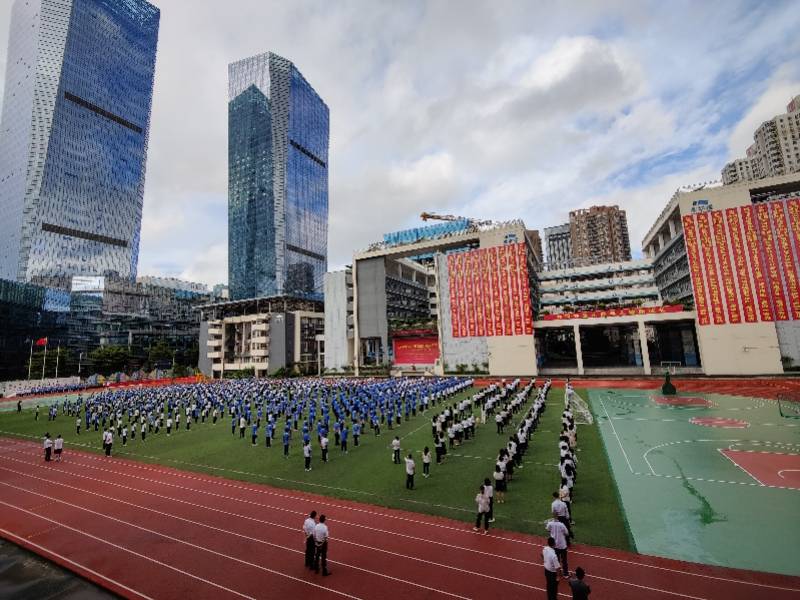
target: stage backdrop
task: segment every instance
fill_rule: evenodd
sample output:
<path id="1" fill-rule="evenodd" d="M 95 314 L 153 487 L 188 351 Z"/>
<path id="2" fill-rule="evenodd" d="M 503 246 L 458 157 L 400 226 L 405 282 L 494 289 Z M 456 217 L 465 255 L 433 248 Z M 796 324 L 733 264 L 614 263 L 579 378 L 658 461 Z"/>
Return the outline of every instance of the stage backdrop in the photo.
<path id="1" fill-rule="evenodd" d="M 434 364 L 439 355 L 438 341 L 438 337 L 420 337 L 416 338 L 396 338 L 393 340 L 394 354 L 394 364 Z"/>

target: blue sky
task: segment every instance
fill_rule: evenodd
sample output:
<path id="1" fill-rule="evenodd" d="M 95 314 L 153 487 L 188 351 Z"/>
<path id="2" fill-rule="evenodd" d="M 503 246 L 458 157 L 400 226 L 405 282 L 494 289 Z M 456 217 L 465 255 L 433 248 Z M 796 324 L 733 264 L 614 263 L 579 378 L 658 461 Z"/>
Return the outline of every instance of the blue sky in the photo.
<path id="1" fill-rule="evenodd" d="M 422 210 L 501 220 L 520 216 L 531 229 L 563 223 L 570 209 L 601 203 L 617 204 L 627 210 L 634 248 L 678 186 L 716 179 L 724 162 L 743 154 L 758 124 L 784 110 L 791 96 L 800 92 L 800 13 L 797 2 L 622 2 L 412 2 L 268 2 L 259 0 L 155 0 L 162 13 L 146 184 L 139 273 L 173 275 L 213 283 L 227 280 L 227 63 L 269 49 L 293 61 L 331 108 L 329 267 L 348 264 L 353 251 L 381 238 L 383 232 L 415 225 Z M 11 2 L 0 3 L 0 48 L 6 48 Z"/>

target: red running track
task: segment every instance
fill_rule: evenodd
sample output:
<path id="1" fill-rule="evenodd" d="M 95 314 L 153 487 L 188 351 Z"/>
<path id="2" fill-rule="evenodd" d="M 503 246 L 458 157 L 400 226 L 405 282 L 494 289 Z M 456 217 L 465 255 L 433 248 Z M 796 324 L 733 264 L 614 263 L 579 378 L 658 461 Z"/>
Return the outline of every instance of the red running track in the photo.
<path id="1" fill-rule="evenodd" d="M 302 597 L 378 599 L 477 598 L 497 597 L 505 599 L 545 597 L 540 552 L 543 539 L 494 529 L 489 536 L 478 535 L 461 522 L 247 483 L 67 449 L 62 463 L 44 463 L 38 444 L 5 438 L 0 439 L 0 536 L 36 552 L 125 597 L 179 599 Z M 800 598 L 800 578 L 714 567 L 579 545 L 570 548 L 570 566 L 584 566 L 595 598 L 622 600 L 683 598 L 733 600 L 759 598 Z M 300 528 L 305 515 L 313 508 L 328 515 L 331 534 L 329 557 L 332 576 L 325 579 L 306 570 L 302 564 L 304 539 Z M 560 597 L 569 598 L 565 584 L 561 584 Z"/>

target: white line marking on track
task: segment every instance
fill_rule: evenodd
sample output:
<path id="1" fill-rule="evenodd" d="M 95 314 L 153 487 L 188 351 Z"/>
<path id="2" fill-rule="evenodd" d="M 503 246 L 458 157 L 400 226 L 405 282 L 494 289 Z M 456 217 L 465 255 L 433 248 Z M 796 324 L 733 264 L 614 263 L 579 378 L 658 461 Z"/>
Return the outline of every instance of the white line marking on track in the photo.
<path id="1" fill-rule="evenodd" d="M 82 571 L 107 582 L 117 587 L 146 600 L 154 600 L 153 598 L 125 585 L 118 581 L 102 574 L 82 564 L 65 557 L 62 552 L 55 552 L 26 538 L 21 537 L 14 533 L 0 527 L 0 534 L 7 539 L 14 541 L 23 547 L 30 547 L 34 548 L 42 553 L 46 556 L 58 556 L 59 560 L 64 562 Z M 58 523 L 52 529 L 62 526 Z"/>
<path id="2" fill-rule="evenodd" d="M 60 526 L 64 528 L 129 553 L 146 560 L 157 564 L 191 578 L 202 582 L 234 595 L 252 600 L 256 600 L 255 598 L 240 593 L 168 564 L 157 560 L 125 547 L 103 539 L 67 525 L 59 523 L 54 520 L 23 508 L 0 500 L 0 504 Z M 10 485 L 4 482 L 0 482 L 3 485 Z"/>
<path id="3" fill-rule="evenodd" d="M 634 473 L 634 469 L 633 469 L 627 454 L 618 435 L 611 418 L 602 399 L 599 399 L 607 418 L 610 425 L 615 436 L 631 473 Z"/>
<path id="4" fill-rule="evenodd" d="M 726 454 L 723 449 L 717 448 L 718 452 L 724 457 L 726 458 L 734 465 L 749 476 L 754 480 L 762 487 L 766 487 L 766 485 L 741 465 L 739 464 L 732 458 Z"/>
<path id="5" fill-rule="evenodd" d="M 236 489 L 242 489 L 250 492 L 286 498 L 297 501 L 307 501 L 301 496 L 258 489 L 259 484 L 243 485 L 194 472 L 189 473 L 174 470 L 168 467 L 160 467 L 134 461 L 126 461 L 125 465 L 129 467 Z M 792 592 L 800 592 L 800 588 L 791 588 L 725 577 L 711 575 L 644 563 L 637 561 L 597 554 L 585 551 L 570 550 L 571 554 L 632 565 L 639 569 L 651 569 L 741 585 Z M 422 542 L 431 543 L 530 565 L 541 566 L 539 563 L 454 545 L 447 543 L 390 531 L 384 531 L 389 534 L 412 538 Z M 375 515 L 381 517 L 419 524 L 419 520 L 384 512 L 345 505 L 330 504 L 334 508 Z M 474 536 L 471 530 L 439 523 L 431 522 L 427 526 L 461 533 L 470 536 Z M 11 438 L 5 438 L 0 441 L 38 451 L 39 447 L 33 443 Z M 527 541 L 510 537 L 495 535 L 491 538 L 529 547 L 538 545 Z M 270 506 L 240 498 L 233 498 L 201 490 L 192 490 L 255 505 Z M 82 457 L 99 462 L 107 462 L 99 455 L 85 452 Z M 373 527 L 342 521 L 337 521 L 344 524 L 376 530 Z M 593 574 L 593 578 L 617 582 L 617 580 L 604 578 Z M 17 436 L 37 439 L 39 437 L 15 434 Z M 163 485 L 174 485 L 159 481 Z M 297 514 L 306 514 L 301 511 L 296 511 Z M 617 583 L 628 584 L 628 582 L 621 581 Z M 133 477 L 128 474 L 122 474 L 126 477 Z M 640 473 L 634 475 L 650 475 Z"/>
<path id="6" fill-rule="evenodd" d="M 254 542 L 271 546 L 294 553 L 302 554 L 303 551 L 258 539 L 226 529 L 221 528 L 173 514 L 167 513 L 145 506 L 123 500 L 114 496 L 109 496 L 54 480 L 47 479 L 0 466 L 0 469 L 25 477 L 68 488 L 104 499 L 121 503 L 138 509 L 152 512 L 171 519 L 175 519 L 235 536 Z M 70 472 L 70 476 L 92 480 L 101 483 L 118 487 L 138 493 L 152 496 L 162 499 L 220 513 L 228 516 L 247 520 L 296 532 L 298 528 L 216 508 L 135 488 L 112 482 L 96 479 Z M 459 572 L 504 582 L 539 591 L 547 591 L 543 588 L 478 572 L 471 571 L 425 559 L 379 548 L 337 537 L 331 537 L 332 540 L 374 551 L 381 552 L 405 559 L 422 562 L 428 565 L 454 570 Z M 353 566 L 342 562 L 331 560 L 331 564 L 339 564 L 349 567 Z M 24 461 L 14 461 L 27 465 L 31 464 Z"/>

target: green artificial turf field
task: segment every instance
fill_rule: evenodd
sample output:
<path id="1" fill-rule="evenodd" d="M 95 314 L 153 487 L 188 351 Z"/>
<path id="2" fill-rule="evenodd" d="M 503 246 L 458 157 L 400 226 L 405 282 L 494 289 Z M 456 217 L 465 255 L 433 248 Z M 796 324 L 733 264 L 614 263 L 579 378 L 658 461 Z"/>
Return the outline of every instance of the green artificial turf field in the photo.
<path id="1" fill-rule="evenodd" d="M 215 425 L 198 423 L 167 437 L 164 431 L 149 435 L 145 444 L 139 438 L 123 447 L 118 436 L 113 443 L 115 456 L 260 483 L 469 521 L 474 520 L 474 497 L 481 482 L 492 473 L 498 449 L 506 444 L 509 436 L 497 434 L 493 423 L 478 427 L 476 437 L 449 451 L 443 465 L 432 464 L 430 479 L 423 478 L 420 453 L 426 444 L 433 450 L 430 417 L 444 407 L 440 404 L 425 415 L 420 414 L 391 431 L 382 426 L 382 435 L 376 438 L 368 428 L 355 449 L 350 439 L 350 452 L 345 456 L 331 444 L 328 464 L 322 464 L 316 443 L 310 472 L 304 472 L 301 446 L 295 437 L 288 460 L 283 458 L 280 440 L 269 449 L 264 446 L 263 429 L 259 432 L 258 445 L 252 447 L 249 432 L 245 440 L 231 434 L 230 419 L 226 417 Z M 543 522 L 549 517 L 551 497 L 559 482 L 557 444 L 564 390 L 552 388 L 549 395 L 548 406 L 532 439 L 521 470 L 516 470 L 504 504 L 495 504 L 496 527 L 540 535 L 544 534 Z M 628 550 L 632 547 L 597 424 L 578 426 L 579 465 L 573 505 L 576 542 Z M 42 410 L 38 423 L 34 418 L 33 401 L 28 400 L 22 414 L 14 413 L 15 404 L 7 403 L 0 415 L 0 434 L 39 439 L 47 432 L 64 437 L 67 458 L 70 446 L 101 453 L 101 432 L 75 433 L 75 419 L 61 414 L 55 422 L 47 422 L 46 410 Z M 401 437 L 403 455 L 412 450 L 417 463 L 416 490 L 405 490 L 405 466 L 392 464 L 390 443 L 395 434 Z M 475 392 L 473 388 L 450 400 L 451 404 Z M 513 422 L 517 424 L 525 413 L 517 413 Z M 577 390 L 582 399 L 588 397 L 584 390 Z"/>

